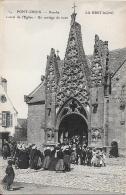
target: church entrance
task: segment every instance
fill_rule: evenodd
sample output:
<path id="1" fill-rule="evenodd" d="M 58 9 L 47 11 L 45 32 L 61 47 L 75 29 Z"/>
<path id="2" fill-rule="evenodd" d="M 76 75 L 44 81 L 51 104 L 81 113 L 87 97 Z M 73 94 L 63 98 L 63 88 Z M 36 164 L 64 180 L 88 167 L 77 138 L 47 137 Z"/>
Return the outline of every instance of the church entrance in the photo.
<path id="1" fill-rule="evenodd" d="M 59 126 L 58 137 L 58 142 L 61 143 L 66 142 L 70 142 L 74 140 L 75 140 L 81 144 L 86 144 L 87 146 L 88 142 L 88 128 L 87 123 L 84 118 L 81 115 L 73 113 L 72 114 L 66 115 L 61 121 Z"/>

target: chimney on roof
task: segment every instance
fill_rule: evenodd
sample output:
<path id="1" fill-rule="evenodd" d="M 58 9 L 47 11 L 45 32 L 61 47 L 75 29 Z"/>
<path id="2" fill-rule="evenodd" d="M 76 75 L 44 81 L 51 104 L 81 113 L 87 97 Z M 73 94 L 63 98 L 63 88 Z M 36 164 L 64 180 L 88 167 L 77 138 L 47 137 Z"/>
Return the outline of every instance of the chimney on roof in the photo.
<path id="1" fill-rule="evenodd" d="M 0 84 L 4 89 L 7 94 L 7 80 L 6 79 L 1 77 L 0 80 Z"/>

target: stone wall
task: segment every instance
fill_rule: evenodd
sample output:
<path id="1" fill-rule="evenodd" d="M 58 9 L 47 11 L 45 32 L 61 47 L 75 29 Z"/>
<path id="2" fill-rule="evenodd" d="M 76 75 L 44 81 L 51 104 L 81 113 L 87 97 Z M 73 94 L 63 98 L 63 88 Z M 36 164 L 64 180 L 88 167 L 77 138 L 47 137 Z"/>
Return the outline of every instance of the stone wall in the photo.
<path id="1" fill-rule="evenodd" d="M 40 144 L 43 144 L 44 142 L 44 135 L 45 137 L 44 129 L 45 113 L 45 104 L 29 104 L 28 107 L 28 129 L 27 134 L 28 142 L 38 144 L 36 145 Z"/>
<path id="2" fill-rule="evenodd" d="M 104 136 L 102 131 L 101 130 L 103 129 L 104 125 L 104 91 L 102 86 L 97 88 L 98 87 L 91 88 L 90 92 L 91 96 L 91 134 L 94 134 L 97 129 L 97 133 L 99 130 L 100 139 L 99 139 L 95 141 L 91 135 L 91 145 L 94 146 L 92 145 L 97 146 L 101 146 L 104 145 Z M 95 142 L 95 145 L 94 144 Z"/>
<path id="3" fill-rule="evenodd" d="M 124 63 L 115 74 L 112 79 L 112 93 L 109 99 L 109 129 L 108 136 L 109 146 L 114 138 L 118 143 L 119 147 L 123 148 L 126 147 L 126 109 L 126 62 L 124 62 Z M 125 105 L 121 107 L 120 107 L 123 103 Z"/>

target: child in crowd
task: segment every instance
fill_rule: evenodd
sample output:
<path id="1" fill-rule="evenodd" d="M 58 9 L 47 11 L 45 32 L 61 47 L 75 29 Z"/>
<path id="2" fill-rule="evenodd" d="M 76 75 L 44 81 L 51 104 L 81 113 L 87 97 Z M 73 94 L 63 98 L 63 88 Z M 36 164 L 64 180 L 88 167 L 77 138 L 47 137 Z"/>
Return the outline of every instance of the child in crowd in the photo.
<path id="1" fill-rule="evenodd" d="M 5 172 L 6 172 L 6 174 L 3 180 L 3 182 L 5 185 L 5 189 L 8 190 L 13 190 L 11 187 L 11 186 L 13 183 L 15 175 L 14 170 L 12 166 L 13 162 L 10 160 L 8 160 L 8 165 Z"/>

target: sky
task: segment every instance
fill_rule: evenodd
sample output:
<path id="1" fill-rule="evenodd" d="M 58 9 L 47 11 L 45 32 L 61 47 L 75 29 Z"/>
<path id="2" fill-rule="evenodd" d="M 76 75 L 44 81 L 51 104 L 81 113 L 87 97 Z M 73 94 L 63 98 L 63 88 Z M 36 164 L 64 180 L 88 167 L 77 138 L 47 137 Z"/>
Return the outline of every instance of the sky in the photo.
<path id="1" fill-rule="evenodd" d="M 71 14 L 73 11 L 72 5 L 75 1 L 77 14 L 76 21 L 81 24 L 81 28 L 84 48 L 86 55 L 93 54 L 94 38 L 95 34 L 98 34 L 101 40 L 109 42 L 109 50 L 111 50 L 126 47 L 126 20 L 125 22 L 126 14 L 126 1 L 93 1 L 75 0 L 77 1 L 69 0 L 6 0 L 0 2 L 0 18 L 2 19 L 0 25 L 0 62 L 0 76 L 5 77 L 8 82 L 8 94 L 18 112 L 18 118 L 27 118 L 27 105 L 24 101 L 24 95 L 27 95 L 33 91 L 41 81 L 41 75 L 45 74 L 46 61 L 47 57 L 50 53 L 51 48 L 58 49 L 60 58 L 63 59 L 65 54 L 70 27 Z M 94 11 L 99 11 L 95 15 Z M 27 19 L 28 16 L 32 18 Z M 59 16 L 59 19 L 55 18 Z"/>

